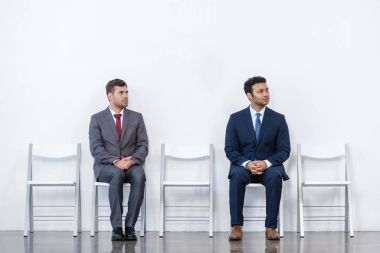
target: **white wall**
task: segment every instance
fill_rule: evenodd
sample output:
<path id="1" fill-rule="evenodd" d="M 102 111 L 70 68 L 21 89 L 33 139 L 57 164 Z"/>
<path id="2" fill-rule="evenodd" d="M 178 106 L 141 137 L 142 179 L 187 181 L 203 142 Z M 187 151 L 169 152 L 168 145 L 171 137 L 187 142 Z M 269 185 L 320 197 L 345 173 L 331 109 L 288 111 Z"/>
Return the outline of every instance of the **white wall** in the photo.
<path id="1" fill-rule="evenodd" d="M 130 108 L 143 113 L 150 138 L 150 152 L 146 168 L 147 178 L 148 230 L 158 230 L 159 176 L 159 150 L 161 142 L 178 143 L 214 142 L 216 150 L 216 214 L 215 231 L 229 230 L 228 187 L 228 162 L 223 152 L 225 127 L 230 114 L 248 105 L 242 89 L 243 82 L 254 74 L 267 77 L 272 96 L 270 107 L 286 115 L 290 130 L 293 150 L 288 171 L 292 179 L 286 183 L 285 210 L 285 225 L 287 230 L 296 230 L 296 187 L 295 146 L 297 142 L 319 143 L 348 141 L 352 147 L 355 230 L 380 230 L 380 221 L 376 216 L 380 201 L 378 186 L 380 160 L 378 150 L 380 120 L 376 108 L 380 107 L 379 93 L 380 39 L 380 2 L 375 0 L 301 1 L 245 1 L 197 0 L 85 1 L 1 0 L 0 5 L 0 97 L 1 139 L 0 152 L 1 175 L 0 180 L 0 230 L 22 230 L 23 224 L 27 154 L 28 142 L 56 143 L 81 142 L 83 146 L 82 177 L 83 229 L 89 230 L 92 174 L 92 159 L 88 149 L 88 126 L 90 115 L 108 106 L 104 88 L 107 81 L 117 77 L 127 81 L 130 92 Z"/>

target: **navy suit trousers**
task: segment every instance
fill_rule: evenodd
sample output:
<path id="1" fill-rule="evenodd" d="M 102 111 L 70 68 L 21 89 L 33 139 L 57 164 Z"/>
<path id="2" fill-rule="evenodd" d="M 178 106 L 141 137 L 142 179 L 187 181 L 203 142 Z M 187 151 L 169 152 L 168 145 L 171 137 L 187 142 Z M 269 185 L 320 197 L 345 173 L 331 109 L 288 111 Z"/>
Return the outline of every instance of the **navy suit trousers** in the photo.
<path id="1" fill-rule="evenodd" d="M 270 228 L 277 228 L 277 218 L 278 216 L 282 190 L 282 175 L 277 166 L 273 166 L 264 171 L 262 175 L 254 175 L 244 167 L 236 165 L 231 165 L 229 176 L 230 182 L 229 194 L 230 204 L 231 226 L 236 225 L 243 225 L 244 220 L 243 213 L 244 200 L 246 188 L 246 185 L 250 183 L 260 183 L 265 186 L 266 192 L 266 214 L 265 227 Z"/>

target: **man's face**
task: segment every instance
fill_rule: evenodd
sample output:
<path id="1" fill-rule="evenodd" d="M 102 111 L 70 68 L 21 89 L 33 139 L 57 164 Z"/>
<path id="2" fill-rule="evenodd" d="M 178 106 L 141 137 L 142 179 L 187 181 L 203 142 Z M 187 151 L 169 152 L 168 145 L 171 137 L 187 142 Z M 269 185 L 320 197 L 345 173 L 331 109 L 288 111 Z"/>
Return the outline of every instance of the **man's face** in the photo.
<path id="1" fill-rule="evenodd" d="M 107 95 L 111 105 L 112 105 L 118 108 L 123 109 L 128 106 L 128 88 L 125 86 L 122 87 L 116 86 L 115 85 L 113 93 L 108 93 L 108 95 Z"/>
<path id="2" fill-rule="evenodd" d="M 262 107 L 266 106 L 269 102 L 270 98 L 268 87 L 266 83 L 256 83 L 256 84 L 252 86 L 251 91 L 252 94 L 248 93 L 247 94 L 248 99 L 250 99 L 251 103 L 252 103 L 258 106 Z"/>

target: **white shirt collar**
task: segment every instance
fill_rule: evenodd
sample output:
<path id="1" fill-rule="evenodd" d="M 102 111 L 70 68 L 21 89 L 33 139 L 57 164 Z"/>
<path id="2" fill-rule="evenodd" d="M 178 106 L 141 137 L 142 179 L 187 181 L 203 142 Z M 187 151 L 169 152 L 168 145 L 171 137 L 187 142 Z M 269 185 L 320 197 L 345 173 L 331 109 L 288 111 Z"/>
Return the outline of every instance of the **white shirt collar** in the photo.
<path id="1" fill-rule="evenodd" d="M 250 111 L 252 118 L 255 117 L 256 117 L 256 113 L 260 113 L 261 115 L 261 122 L 263 119 L 266 108 L 266 105 L 261 111 L 257 112 L 253 109 L 251 105 L 250 106 L 249 105 Z"/>
<path id="2" fill-rule="evenodd" d="M 112 110 L 110 106 L 109 109 L 113 117 L 115 114 L 118 114 Z M 123 111 L 124 111 L 123 109 L 120 113 L 122 118 L 123 115 Z"/>

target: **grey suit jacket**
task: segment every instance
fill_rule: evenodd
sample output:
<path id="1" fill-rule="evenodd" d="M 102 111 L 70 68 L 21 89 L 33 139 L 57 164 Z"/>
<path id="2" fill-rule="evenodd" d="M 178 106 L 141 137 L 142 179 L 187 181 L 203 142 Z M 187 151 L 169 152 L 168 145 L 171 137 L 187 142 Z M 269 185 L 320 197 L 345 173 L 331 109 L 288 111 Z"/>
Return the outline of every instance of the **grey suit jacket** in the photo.
<path id="1" fill-rule="evenodd" d="M 143 164 L 148 153 L 148 138 L 144 121 L 141 113 L 136 112 L 125 108 L 123 112 L 122 132 L 120 141 L 119 139 L 113 117 L 108 107 L 106 109 L 97 113 L 92 115 L 89 127 L 89 141 L 91 154 L 94 158 L 94 169 L 95 177 L 98 178 L 101 170 L 105 165 L 110 165 L 116 160 L 123 156 L 125 157 L 129 156 L 133 157 L 134 166 Z"/>

